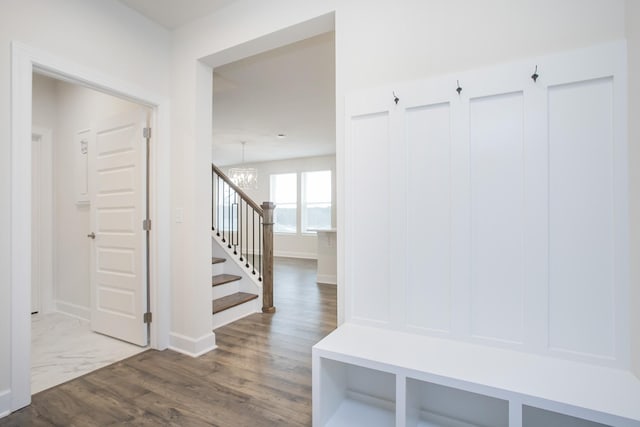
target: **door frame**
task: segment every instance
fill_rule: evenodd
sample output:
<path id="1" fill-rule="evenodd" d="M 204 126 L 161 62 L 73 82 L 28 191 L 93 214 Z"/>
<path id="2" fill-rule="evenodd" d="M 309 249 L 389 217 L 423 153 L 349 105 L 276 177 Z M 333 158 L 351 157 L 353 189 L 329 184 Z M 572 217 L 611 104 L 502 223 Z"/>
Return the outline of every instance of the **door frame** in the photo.
<path id="1" fill-rule="evenodd" d="M 32 75 L 34 71 L 63 80 L 95 89 L 152 108 L 151 125 L 154 129 L 152 149 L 150 160 L 150 213 L 154 226 L 152 231 L 150 253 L 151 309 L 155 316 L 150 328 L 151 348 L 162 349 L 168 348 L 170 300 L 170 186 L 169 101 L 167 97 L 143 89 L 129 82 L 113 78 L 101 72 L 67 60 L 18 42 L 13 41 L 11 45 L 11 269 L 10 277 L 11 301 L 11 357 L 10 361 L 11 383 L 11 410 L 15 411 L 31 403 L 30 375 L 31 337 L 30 317 L 31 269 L 31 195 Z"/>
<path id="2" fill-rule="evenodd" d="M 53 282 L 55 261 L 53 248 L 54 234 L 53 224 L 55 223 L 54 218 L 53 182 L 52 169 L 53 165 L 52 160 L 52 130 L 35 124 L 32 128 L 32 147 L 37 146 L 39 157 L 39 167 L 45 174 L 37 173 L 40 182 L 39 193 L 32 207 L 32 214 L 38 212 L 39 219 L 36 224 L 38 235 L 35 239 L 37 246 L 39 265 L 34 269 L 39 276 L 38 292 L 39 313 L 51 312 L 53 304 Z M 33 170 L 30 177 L 35 178 Z"/>

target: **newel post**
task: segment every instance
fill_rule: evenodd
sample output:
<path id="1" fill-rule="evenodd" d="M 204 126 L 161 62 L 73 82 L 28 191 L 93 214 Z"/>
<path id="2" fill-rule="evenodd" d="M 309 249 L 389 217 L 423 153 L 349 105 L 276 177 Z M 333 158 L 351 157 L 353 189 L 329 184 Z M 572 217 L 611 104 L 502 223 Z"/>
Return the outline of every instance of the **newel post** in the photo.
<path id="1" fill-rule="evenodd" d="M 276 309 L 273 304 L 273 215 L 275 207 L 275 204 L 271 202 L 264 202 L 261 206 L 263 210 L 263 264 L 264 268 L 263 275 L 263 304 L 262 311 L 265 313 L 274 313 Z"/>

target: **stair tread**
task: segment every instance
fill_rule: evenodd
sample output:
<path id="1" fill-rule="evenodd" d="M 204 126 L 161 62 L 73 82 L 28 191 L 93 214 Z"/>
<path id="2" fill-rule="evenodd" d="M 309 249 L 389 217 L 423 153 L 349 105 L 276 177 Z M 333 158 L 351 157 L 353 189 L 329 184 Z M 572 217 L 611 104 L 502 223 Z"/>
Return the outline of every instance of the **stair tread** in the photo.
<path id="1" fill-rule="evenodd" d="M 239 292 L 224 297 L 213 300 L 212 305 L 212 309 L 214 314 L 236 306 L 241 304 L 252 300 L 258 298 L 258 295 L 243 292 Z"/>
<path id="2" fill-rule="evenodd" d="M 212 257 L 212 264 L 216 264 L 225 262 L 227 260 L 224 258 Z"/>
<path id="3" fill-rule="evenodd" d="M 212 277 L 212 286 L 217 286 L 232 282 L 237 281 L 242 279 L 242 277 L 240 276 L 229 274 L 221 274 L 213 276 Z"/>

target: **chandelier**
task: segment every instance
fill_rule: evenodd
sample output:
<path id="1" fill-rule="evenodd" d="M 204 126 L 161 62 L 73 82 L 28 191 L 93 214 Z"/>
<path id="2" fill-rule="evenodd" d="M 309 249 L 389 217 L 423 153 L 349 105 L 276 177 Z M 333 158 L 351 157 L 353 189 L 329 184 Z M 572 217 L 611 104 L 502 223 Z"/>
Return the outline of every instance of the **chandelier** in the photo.
<path id="1" fill-rule="evenodd" d="M 235 168 L 229 168 L 229 177 L 233 183 L 242 189 L 257 189 L 257 180 L 258 174 L 256 168 L 242 167 Z M 242 161 L 241 166 L 243 166 L 245 161 L 245 147 L 246 141 L 242 141 Z"/>

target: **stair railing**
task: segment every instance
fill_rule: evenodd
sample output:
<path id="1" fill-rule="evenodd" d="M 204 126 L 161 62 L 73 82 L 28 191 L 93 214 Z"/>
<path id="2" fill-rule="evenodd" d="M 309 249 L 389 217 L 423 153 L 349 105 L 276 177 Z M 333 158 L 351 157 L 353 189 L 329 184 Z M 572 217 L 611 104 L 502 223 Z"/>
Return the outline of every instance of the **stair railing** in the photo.
<path id="1" fill-rule="evenodd" d="M 263 294 L 263 303 L 262 312 L 271 313 L 276 312 L 273 303 L 273 212 L 276 205 L 270 202 L 265 202 L 260 206 L 247 195 L 243 190 L 233 183 L 221 169 L 212 164 L 212 230 L 223 245 L 229 248 L 251 275 L 255 275 L 262 284 Z"/>

